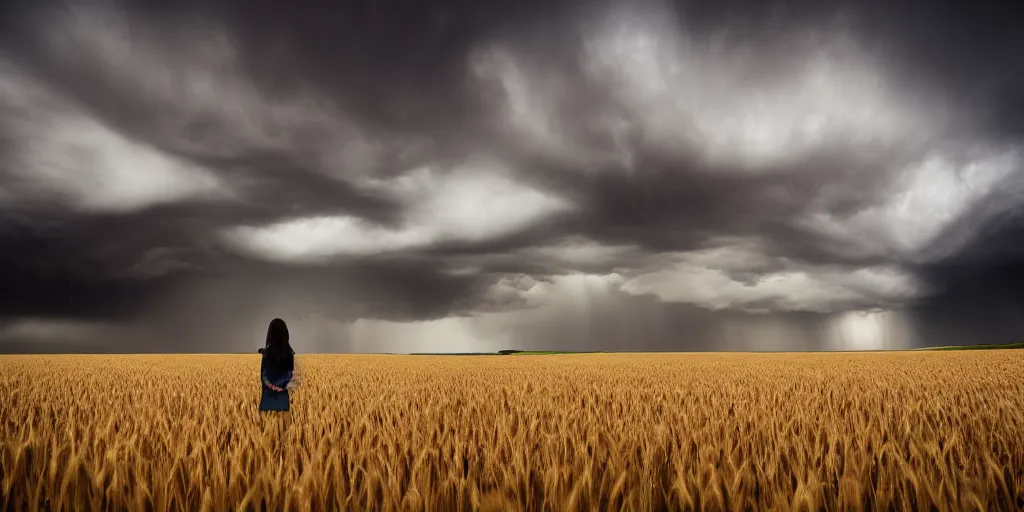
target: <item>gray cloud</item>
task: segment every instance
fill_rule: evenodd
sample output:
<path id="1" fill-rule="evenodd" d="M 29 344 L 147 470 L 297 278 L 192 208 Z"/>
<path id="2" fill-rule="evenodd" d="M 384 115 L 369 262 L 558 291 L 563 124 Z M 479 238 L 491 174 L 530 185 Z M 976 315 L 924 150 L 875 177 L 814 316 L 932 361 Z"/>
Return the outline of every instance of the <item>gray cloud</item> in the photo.
<path id="1" fill-rule="evenodd" d="M 265 317 L 291 315 L 316 351 L 427 349 L 430 343 L 452 346 L 578 343 L 620 349 L 727 349 L 794 346 L 830 348 L 903 345 L 923 332 L 927 308 L 940 306 L 954 287 L 946 268 L 982 277 L 1021 260 L 1014 241 L 1024 200 L 1024 140 L 1011 121 L 1024 71 L 1011 59 L 1022 38 L 994 21 L 977 20 L 999 43 L 948 42 L 927 27 L 945 27 L 966 15 L 935 8 L 919 31 L 891 24 L 909 14 L 902 8 L 823 6 L 799 11 L 780 5 L 735 11 L 726 6 L 653 2 L 470 6 L 384 3 L 300 9 L 290 16 L 261 6 L 183 4 L 172 10 L 111 3 L 41 3 L 8 9 L 0 44 L 0 244 L 4 246 L 0 340 L 144 338 L 160 347 L 242 349 Z M 435 342 L 397 342 L 419 332 Z M 981 7 L 971 16 L 1001 19 Z"/>

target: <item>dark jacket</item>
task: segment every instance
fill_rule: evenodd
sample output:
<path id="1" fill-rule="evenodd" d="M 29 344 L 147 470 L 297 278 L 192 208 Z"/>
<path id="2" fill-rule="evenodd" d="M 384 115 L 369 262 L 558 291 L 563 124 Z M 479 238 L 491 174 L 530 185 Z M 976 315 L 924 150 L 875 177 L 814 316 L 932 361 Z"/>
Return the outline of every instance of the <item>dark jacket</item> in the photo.
<path id="1" fill-rule="evenodd" d="M 292 378 L 294 369 L 294 352 L 288 356 L 280 362 L 276 361 L 265 353 L 262 355 L 261 368 L 261 386 L 262 392 L 259 407 L 259 411 L 289 411 L 289 396 L 286 386 Z M 280 391 L 273 389 L 277 387 Z"/>

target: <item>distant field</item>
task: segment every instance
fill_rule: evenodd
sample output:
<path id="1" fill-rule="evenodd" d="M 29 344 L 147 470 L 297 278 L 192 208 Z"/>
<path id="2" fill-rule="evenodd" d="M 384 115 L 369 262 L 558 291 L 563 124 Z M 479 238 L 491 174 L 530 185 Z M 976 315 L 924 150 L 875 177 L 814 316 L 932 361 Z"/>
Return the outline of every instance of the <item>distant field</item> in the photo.
<path id="1" fill-rule="evenodd" d="M 954 346 L 932 347 L 929 349 L 936 350 L 991 350 L 1014 349 L 1024 348 L 1024 342 L 1016 342 L 1018 343 L 996 344 L 986 344 L 972 345 Z"/>
<path id="2" fill-rule="evenodd" d="M 924 351 L 883 353 L 705 354 L 594 354 L 553 357 L 454 357 L 363 355 L 298 356 L 305 381 L 293 395 L 293 411 L 285 417 L 261 417 L 257 411 L 259 355 L 0 356 L 0 510 L 32 510 L 35 503 L 56 510 L 245 510 L 263 503 L 268 510 L 585 510 L 857 510 L 861 509 L 1014 510 L 1024 506 L 1024 350 L 968 352 Z"/>
<path id="3" fill-rule="evenodd" d="M 554 355 L 575 354 L 579 354 L 596 353 L 594 352 L 580 352 L 558 351 L 521 351 L 511 355 Z"/>

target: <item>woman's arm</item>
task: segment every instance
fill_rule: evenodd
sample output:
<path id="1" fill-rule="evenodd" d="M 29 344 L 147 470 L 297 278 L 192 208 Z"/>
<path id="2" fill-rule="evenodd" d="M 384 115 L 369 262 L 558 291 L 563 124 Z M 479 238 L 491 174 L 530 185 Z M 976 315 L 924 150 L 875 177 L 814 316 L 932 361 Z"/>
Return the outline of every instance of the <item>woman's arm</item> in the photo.
<path id="1" fill-rule="evenodd" d="M 294 372 L 287 372 L 283 375 L 272 379 L 268 374 L 264 376 L 265 381 L 269 384 L 277 387 L 282 388 L 287 385 L 289 381 L 291 381 Z"/>
<path id="2" fill-rule="evenodd" d="M 283 386 L 287 385 L 288 380 L 290 380 L 290 375 L 283 379 L 278 379 L 276 382 L 280 383 L 280 387 L 276 385 L 269 380 L 265 373 L 264 373 L 262 377 L 263 383 L 266 387 L 276 392 L 283 392 L 284 390 Z"/>

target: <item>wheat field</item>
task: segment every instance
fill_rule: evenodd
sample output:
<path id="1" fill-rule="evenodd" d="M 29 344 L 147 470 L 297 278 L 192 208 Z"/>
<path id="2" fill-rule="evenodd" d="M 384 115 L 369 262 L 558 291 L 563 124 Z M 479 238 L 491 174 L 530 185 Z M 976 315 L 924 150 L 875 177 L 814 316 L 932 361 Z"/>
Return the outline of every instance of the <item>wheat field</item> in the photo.
<path id="1" fill-rule="evenodd" d="M 0 356 L 0 502 L 5 510 L 638 510 L 1007 510 L 1024 508 L 1024 351 L 797 354 L 604 354 L 533 356 L 469 356 L 299 355 L 297 363 L 305 379 L 292 396 L 292 412 L 264 418 L 257 412 L 259 355 Z"/>

